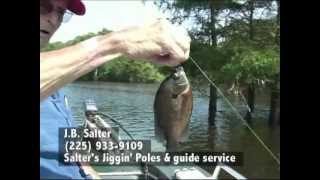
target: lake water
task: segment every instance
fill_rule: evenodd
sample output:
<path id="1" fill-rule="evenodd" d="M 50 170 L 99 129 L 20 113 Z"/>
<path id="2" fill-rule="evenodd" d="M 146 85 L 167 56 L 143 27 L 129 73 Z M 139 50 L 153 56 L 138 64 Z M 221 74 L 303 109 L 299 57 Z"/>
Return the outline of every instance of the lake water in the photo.
<path id="1" fill-rule="evenodd" d="M 246 177 L 251 178 L 280 179 L 280 167 L 244 125 L 222 98 L 218 99 L 218 110 L 222 112 L 217 113 L 216 121 L 213 127 L 208 126 L 208 97 L 202 96 L 194 90 L 194 103 L 189 132 L 189 137 L 182 147 L 184 151 L 218 151 L 243 152 L 244 161 L 242 166 L 234 168 Z M 137 139 L 154 139 L 154 121 L 153 106 L 155 94 L 160 84 L 136 84 L 120 83 L 98 82 L 77 82 L 71 84 L 64 88 L 65 94 L 69 96 L 69 103 L 76 121 L 81 125 L 83 121 L 83 102 L 87 99 L 94 99 L 100 111 L 107 113 L 118 119 L 129 132 Z M 257 95 L 256 104 L 256 109 L 254 114 L 252 127 L 265 143 L 280 158 L 280 127 L 272 128 L 268 128 L 268 118 L 269 98 L 262 93 Z M 238 97 L 228 97 L 231 101 L 244 116 L 245 111 L 245 107 Z M 212 173 L 214 167 L 205 167 L 206 170 Z"/>

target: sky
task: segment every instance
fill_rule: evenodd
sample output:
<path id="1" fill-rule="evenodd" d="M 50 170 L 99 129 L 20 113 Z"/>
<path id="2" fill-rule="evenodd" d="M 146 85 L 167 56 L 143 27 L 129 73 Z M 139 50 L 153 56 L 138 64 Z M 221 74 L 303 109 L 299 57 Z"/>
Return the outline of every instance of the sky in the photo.
<path id="1" fill-rule="evenodd" d="M 77 36 L 85 34 L 89 32 L 98 32 L 104 28 L 115 31 L 128 27 L 133 26 L 138 26 L 151 21 L 160 15 L 158 8 L 153 4 L 153 1 L 148 0 L 144 5 L 142 1 L 143 0 L 83 0 L 86 7 L 86 14 L 83 16 L 79 16 L 73 15 L 69 22 L 61 24 L 61 26 L 51 39 L 50 42 L 54 42 L 59 41 L 65 42 L 72 39 Z"/>
<path id="2" fill-rule="evenodd" d="M 157 7 L 153 4 L 155 0 L 146 0 L 144 5 L 143 0 L 82 0 L 86 7 L 86 14 L 82 16 L 73 15 L 69 22 L 61 24 L 61 26 L 51 39 L 50 42 L 54 42 L 59 41 L 65 42 L 73 39 L 77 36 L 86 34 L 90 32 L 94 32 L 95 33 L 105 28 L 109 30 L 115 31 L 126 28 L 132 26 L 137 26 L 142 25 L 148 22 L 153 21 L 159 16 L 164 17 L 168 17 L 171 15 L 168 13 L 164 14 L 159 11 Z M 195 25 L 192 20 L 183 23 L 182 26 L 188 29 Z M 260 14 L 261 10 L 257 10 L 259 11 L 255 14 Z"/>

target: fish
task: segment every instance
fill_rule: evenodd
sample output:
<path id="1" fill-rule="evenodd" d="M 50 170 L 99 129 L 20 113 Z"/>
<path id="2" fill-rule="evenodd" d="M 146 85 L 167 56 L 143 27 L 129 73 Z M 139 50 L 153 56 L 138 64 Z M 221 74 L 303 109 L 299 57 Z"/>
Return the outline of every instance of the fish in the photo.
<path id="1" fill-rule="evenodd" d="M 175 67 L 173 73 L 162 81 L 157 91 L 154 102 L 154 109 L 155 131 L 155 138 L 161 142 L 166 141 L 166 151 L 178 151 L 179 147 L 179 144 L 185 140 L 187 136 L 189 125 L 193 107 L 193 102 L 192 89 L 182 65 Z"/>

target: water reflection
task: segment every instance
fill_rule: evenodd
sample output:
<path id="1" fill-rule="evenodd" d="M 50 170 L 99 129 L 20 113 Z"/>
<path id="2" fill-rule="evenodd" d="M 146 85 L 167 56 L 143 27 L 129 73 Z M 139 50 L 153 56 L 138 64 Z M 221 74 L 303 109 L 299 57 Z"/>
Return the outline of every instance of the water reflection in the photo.
<path id="1" fill-rule="evenodd" d="M 251 133 L 236 116 L 224 101 L 220 97 L 218 100 L 218 111 L 214 126 L 208 126 L 208 98 L 200 96 L 198 92 L 194 92 L 194 103 L 188 139 L 182 146 L 185 151 L 231 151 L 244 153 L 244 165 L 236 168 L 238 171 L 249 178 L 279 178 L 280 171 L 278 166 L 265 149 L 262 147 Z M 120 121 L 127 130 L 135 137 L 139 139 L 154 139 L 154 124 L 153 103 L 155 94 L 159 84 L 132 84 L 120 83 L 83 82 L 70 84 L 63 90 L 69 97 L 69 103 L 73 112 L 74 117 L 78 124 L 82 124 L 83 120 L 83 104 L 84 100 L 89 98 L 95 100 L 101 112 L 108 113 Z M 269 101 L 266 96 L 258 96 L 257 103 L 252 126 L 253 128 L 271 150 L 277 154 L 280 154 L 280 128 L 269 129 L 267 120 Z M 231 101 L 240 111 L 244 116 L 246 109 L 245 105 L 235 97 L 230 97 Z M 213 167 L 206 167 L 207 170 L 212 172 Z M 125 133 L 119 135 L 125 136 Z"/>

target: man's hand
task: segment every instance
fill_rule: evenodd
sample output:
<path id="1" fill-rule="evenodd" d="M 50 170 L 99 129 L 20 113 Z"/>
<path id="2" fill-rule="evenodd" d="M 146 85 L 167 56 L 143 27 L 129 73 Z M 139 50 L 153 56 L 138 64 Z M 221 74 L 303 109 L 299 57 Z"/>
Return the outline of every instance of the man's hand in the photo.
<path id="1" fill-rule="evenodd" d="M 71 82 L 107 62 L 122 55 L 126 55 L 130 58 L 148 60 L 154 63 L 172 66 L 178 65 L 187 60 L 189 56 L 191 39 L 185 30 L 176 28 L 166 20 L 162 19 L 158 19 L 158 21 L 152 24 L 141 27 L 129 28 L 128 29 L 116 32 L 112 32 L 105 35 L 98 36 L 72 46 L 53 51 L 40 53 L 40 101 L 46 98 L 54 92 L 62 87 L 66 84 Z"/>
<path id="2" fill-rule="evenodd" d="M 101 179 L 101 178 L 98 174 L 91 166 L 83 165 L 82 168 L 86 174 L 88 174 L 94 179 Z"/>
<path id="3" fill-rule="evenodd" d="M 117 32 L 117 36 L 119 40 L 120 44 L 121 52 L 122 53 L 130 58 L 139 59 L 144 59 L 149 60 L 154 63 L 167 65 L 171 66 L 175 66 L 187 60 L 189 56 L 190 48 L 190 44 L 191 40 L 186 30 L 181 28 L 179 29 L 175 27 L 171 24 L 167 20 L 159 18 L 155 23 L 141 27 L 131 28 Z"/>

